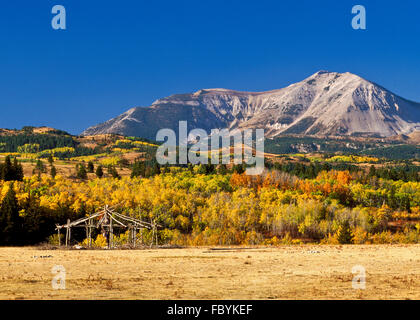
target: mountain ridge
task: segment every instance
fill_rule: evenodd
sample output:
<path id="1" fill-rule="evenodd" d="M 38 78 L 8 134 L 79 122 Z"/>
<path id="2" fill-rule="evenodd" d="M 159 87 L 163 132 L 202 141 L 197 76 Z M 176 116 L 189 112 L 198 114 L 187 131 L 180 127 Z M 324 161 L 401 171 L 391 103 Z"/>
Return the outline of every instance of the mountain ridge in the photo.
<path id="1" fill-rule="evenodd" d="M 245 92 L 221 88 L 201 89 L 193 93 L 176 94 L 156 100 L 148 107 L 135 107 L 114 118 L 85 130 L 81 135 L 92 135 L 109 133 L 138 136 L 154 140 L 157 130 L 164 128 L 177 129 L 179 120 L 187 120 L 189 129 L 200 128 L 207 130 L 227 128 L 229 129 L 264 128 L 268 138 L 286 134 L 296 134 L 326 136 L 331 135 L 361 135 L 386 137 L 410 133 L 420 129 L 420 104 L 401 97 L 375 83 L 349 72 L 340 73 L 321 70 L 301 81 L 280 89 L 260 92 Z"/>

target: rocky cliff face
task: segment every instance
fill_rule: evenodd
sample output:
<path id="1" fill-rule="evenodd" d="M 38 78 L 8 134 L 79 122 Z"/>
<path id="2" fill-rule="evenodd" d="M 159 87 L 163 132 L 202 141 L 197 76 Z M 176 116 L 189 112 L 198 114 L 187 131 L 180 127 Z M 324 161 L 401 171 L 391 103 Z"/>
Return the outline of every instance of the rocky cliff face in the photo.
<path id="1" fill-rule="evenodd" d="M 265 128 L 266 136 L 271 137 L 283 134 L 340 135 L 375 135 L 384 137 L 402 134 L 407 134 L 420 129 L 420 104 L 406 100 L 371 82 L 351 73 L 340 73 L 320 71 L 306 79 L 282 89 L 265 92 L 241 92 L 224 89 L 203 89 L 191 94 L 176 94 L 156 101 L 149 107 L 141 107 L 133 108 L 121 115 L 104 123 L 88 128 L 82 135 L 91 135 L 111 133 L 155 139 L 157 130 L 164 128 L 178 129 L 178 121 L 187 120 L 189 129 L 200 128 L 209 131 L 214 128 Z"/>

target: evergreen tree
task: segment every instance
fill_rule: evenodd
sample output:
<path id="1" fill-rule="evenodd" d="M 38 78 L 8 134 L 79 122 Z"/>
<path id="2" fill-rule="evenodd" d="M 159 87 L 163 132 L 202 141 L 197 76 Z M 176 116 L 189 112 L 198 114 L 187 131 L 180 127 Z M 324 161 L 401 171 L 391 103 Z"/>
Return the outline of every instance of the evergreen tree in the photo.
<path id="1" fill-rule="evenodd" d="M 225 175 L 229 172 L 228 171 L 227 168 L 225 164 L 221 164 L 218 168 L 218 174 Z"/>
<path id="2" fill-rule="evenodd" d="M 23 181 L 23 177 L 24 177 L 22 165 L 17 161 L 17 158 L 14 158 L 13 164 L 10 157 L 11 156 L 7 156 L 4 163 L 0 164 L 0 179 L 6 181 Z"/>
<path id="3" fill-rule="evenodd" d="M 54 221 L 48 221 L 48 215 L 43 211 L 44 209 L 40 207 L 38 202 L 34 196 L 30 194 L 29 197 L 24 206 L 25 214 L 23 220 L 24 232 L 22 238 L 25 244 L 35 244 L 40 242 L 44 240 L 47 236 L 51 235 L 51 231 L 54 227 Z"/>
<path id="4" fill-rule="evenodd" d="M 371 165 L 369 171 L 368 175 L 369 177 L 373 177 L 377 175 L 375 166 L 373 165 Z"/>
<path id="5" fill-rule="evenodd" d="M 10 156 L 6 156 L 4 164 L 2 165 L 1 176 L 2 180 L 7 181 L 12 181 L 14 177 L 13 174 L 13 168 Z"/>
<path id="6" fill-rule="evenodd" d="M 51 167 L 50 174 L 52 178 L 56 178 L 54 177 L 58 174 L 57 173 L 56 169 L 54 165 L 51 165 Z"/>
<path id="7" fill-rule="evenodd" d="M 133 165 L 132 167 L 131 178 L 136 177 L 140 177 L 140 176 L 144 177 L 145 175 L 145 163 L 142 161 L 136 161 Z"/>
<path id="8" fill-rule="evenodd" d="M 245 172 L 245 168 L 244 164 L 236 164 L 238 165 L 234 165 L 233 168 L 233 172 L 239 174 L 241 174 Z"/>
<path id="9" fill-rule="evenodd" d="M 114 166 L 109 166 L 108 169 L 108 174 L 112 176 L 114 178 L 118 178 L 119 180 L 120 176 L 118 173 L 118 172 Z"/>
<path id="10" fill-rule="evenodd" d="M 209 163 L 207 164 L 200 164 L 199 166 L 198 173 L 202 174 L 206 174 L 206 175 L 214 173 L 215 167 L 215 166 Z"/>
<path id="11" fill-rule="evenodd" d="M 309 166 L 307 171 L 306 176 L 308 179 L 314 179 L 316 176 L 317 175 L 315 166 L 313 164 L 309 164 L 311 165 Z"/>
<path id="12" fill-rule="evenodd" d="M 52 154 L 50 153 L 48 157 L 48 161 L 50 165 L 52 165 L 54 161 Z"/>
<path id="13" fill-rule="evenodd" d="M 96 172 L 96 176 L 99 178 L 102 178 L 104 174 L 103 171 L 102 165 L 98 165 L 95 174 Z"/>
<path id="14" fill-rule="evenodd" d="M 39 158 L 36 163 L 35 168 L 33 170 L 33 174 L 37 173 L 39 177 L 42 173 L 45 173 L 46 169 L 43 163 Z"/>
<path id="15" fill-rule="evenodd" d="M 77 178 L 85 180 L 86 178 L 87 180 L 87 172 L 85 167 L 84 164 L 78 164 L 76 167 L 77 174 Z"/>
<path id="16" fill-rule="evenodd" d="M 156 175 L 161 174 L 161 171 L 159 163 L 155 162 L 153 166 L 153 175 Z"/>
<path id="17" fill-rule="evenodd" d="M 341 244 L 349 244 L 353 243 L 353 236 L 351 228 L 348 220 L 345 220 L 340 226 L 337 232 L 338 242 Z"/>
<path id="18" fill-rule="evenodd" d="M 22 227 L 22 223 L 21 219 L 19 215 L 19 209 L 15 191 L 13 183 L 10 186 L 8 191 L 1 204 L 0 209 L 0 244 L 15 245 L 20 243 L 20 238 Z"/>
<path id="19" fill-rule="evenodd" d="M 23 168 L 21 164 L 21 163 L 18 162 L 16 157 L 15 156 L 13 165 L 14 169 L 14 180 L 19 181 L 23 181 L 24 175 Z"/>
<path id="20" fill-rule="evenodd" d="M 94 171 L 94 165 L 92 161 L 89 161 L 87 166 L 87 170 L 89 173 L 93 173 Z"/>

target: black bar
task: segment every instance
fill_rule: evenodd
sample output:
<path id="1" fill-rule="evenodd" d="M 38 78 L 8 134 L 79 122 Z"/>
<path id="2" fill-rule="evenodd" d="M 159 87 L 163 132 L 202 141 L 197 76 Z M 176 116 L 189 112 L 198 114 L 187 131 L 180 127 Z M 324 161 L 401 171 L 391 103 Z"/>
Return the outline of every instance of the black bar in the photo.
<path id="1" fill-rule="evenodd" d="M 203 301 L 199 300 L 188 301 L 184 300 L 172 301 L 101 301 L 22 301 L 0 301 L 0 309 L 4 315 L 11 311 L 14 319 L 19 319 L 22 314 L 42 317 L 59 319 L 63 316 L 84 319 L 88 318 L 93 319 L 115 319 L 160 319 L 164 320 L 177 319 L 215 319 L 220 320 L 229 319 L 306 319 L 343 319 L 348 318 L 357 320 L 369 317 L 376 319 L 382 314 L 388 317 L 394 316 L 400 319 L 405 315 L 412 317 L 420 310 L 420 301 L 404 301 L 400 300 L 390 301 L 323 301 L 284 301 L 262 300 L 255 301 L 249 300 L 207 300 Z"/>

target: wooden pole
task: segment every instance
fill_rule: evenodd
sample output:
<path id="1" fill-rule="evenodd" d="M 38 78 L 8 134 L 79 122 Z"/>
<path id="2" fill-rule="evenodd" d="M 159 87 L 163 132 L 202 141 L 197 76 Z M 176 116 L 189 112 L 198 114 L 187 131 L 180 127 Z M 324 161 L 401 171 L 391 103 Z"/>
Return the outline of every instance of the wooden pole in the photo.
<path id="1" fill-rule="evenodd" d="M 150 248 L 152 248 L 154 239 L 154 228 L 152 231 L 152 237 L 150 245 Z"/>
<path id="2" fill-rule="evenodd" d="M 153 245 L 155 233 L 154 221 L 153 219 L 152 228 L 152 235 L 150 249 Z"/>
<path id="3" fill-rule="evenodd" d="M 156 246 L 158 246 L 158 236 L 157 229 L 155 221 L 154 220 L 154 224 L 156 239 Z"/>
<path id="4" fill-rule="evenodd" d="M 132 224 L 130 222 L 128 225 L 129 231 L 128 229 L 129 233 L 130 244 L 133 245 L 134 233 L 134 228 Z"/>
<path id="5" fill-rule="evenodd" d="M 70 219 L 67 219 L 66 232 L 66 247 L 67 247 L 69 243 L 70 233 L 69 229 L 70 223 Z"/>
<path id="6" fill-rule="evenodd" d="M 92 230 L 91 215 L 89 213 L 89 227 L 88 242 L 88 243 L 90 249 L 92 245 L 92 240 L 91 236 Z"/>
<path id="7" fill-rule="evenodd" d="M 86 239 L 88 242 L 89 244 L 89 230 L 88 223 L 89 222 L 85 221 L 85 227 Z"/>
<path id="8" fill-rule="evenodd" d="M 113 245 L 113 225 L 112 227 L 113 220 L 110 216 L 109 219 L 110 220 L 109 223 L 110 234 L 109 237 L 109 248 L 111 249 Z M 110 212 L 109 214 L 110 215 Z"/>
<path id="9" fill-rule="evenodd" d="M 141 245 L 143 245 L 143 228 L 140 228 L 140 233 L 141 241 Z"/>
<path id="10" fill-rule="evenodd" d="M 58 235 L 58 240 L 59 248 L 61 245 L 61 238 L 60 229 L 61 228 L 57 227 Z"/>

